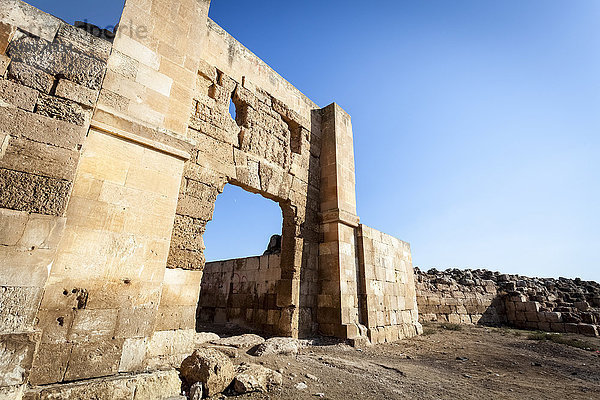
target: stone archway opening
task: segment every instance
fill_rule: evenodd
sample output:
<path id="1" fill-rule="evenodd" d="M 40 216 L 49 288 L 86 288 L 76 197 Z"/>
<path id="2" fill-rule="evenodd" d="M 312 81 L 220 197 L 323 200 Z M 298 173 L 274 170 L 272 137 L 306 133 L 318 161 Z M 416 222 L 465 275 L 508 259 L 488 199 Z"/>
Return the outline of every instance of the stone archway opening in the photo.
<path id="1" fill-rule="evenodd" d="M 282 248 L 286 213 L 286 206 L 266 197 L 253 193 L 233 184 L 227 184 L 216 200 L 212 220 L 207 224 L 204 239 L 206 262 L 203 272 L 196 316 L 196 325 L 198 330 L 209 330 L 232 334 L 239 330 L 231 329 L 233 324 L 243 330 L 251 330 L 263 332 L 276 332 L 281 318 L 281 313 L 277 304 L 277 297 L 282 277 L 281 261 L 282 253 L 290 250 Z"/>

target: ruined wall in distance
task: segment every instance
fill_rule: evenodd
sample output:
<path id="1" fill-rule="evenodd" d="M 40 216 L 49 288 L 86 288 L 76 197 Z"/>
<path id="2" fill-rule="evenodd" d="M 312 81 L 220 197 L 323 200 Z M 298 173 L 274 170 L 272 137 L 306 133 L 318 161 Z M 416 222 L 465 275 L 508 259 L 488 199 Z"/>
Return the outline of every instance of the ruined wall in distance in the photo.
<path id="1" fill-rule="evenodd" d="M 494 325 L 504 324 L 518 328 L 565 333 L 577 333 L 589 336 L 597 336 L 600 332 L 600 286 L 597 282 L 563 278 L 531 278 L 483 270 L 467 270 L 451 269 L 444 271 L 432 270 L 424 272 L 415 267 L 417 279 L 417 296 L 421 322 L 445 322 L 471 324 Z"/>
<path id="2" fill-rule="evenodd" d="M 197 318 L 200 323 L 219 323 L 232 322 L 242 326 L 247 326 L 266 333 L 273 333 L 277 331 L 278 315 L 276 303 L 277 297 L 277 282 L 281 279 L 280 254 L 267 255 L 206 263 L 200 294 Z"/>

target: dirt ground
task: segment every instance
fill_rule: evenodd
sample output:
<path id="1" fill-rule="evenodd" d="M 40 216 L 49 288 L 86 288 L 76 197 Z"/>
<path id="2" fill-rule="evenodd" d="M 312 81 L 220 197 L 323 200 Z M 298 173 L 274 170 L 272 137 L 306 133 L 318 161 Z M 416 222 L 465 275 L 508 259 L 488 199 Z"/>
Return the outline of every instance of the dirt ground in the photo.
<path id="1" fill-rule="evenodd" d="M 267 394 L 251 394 L 236 397 L 242 399 L 311 399 L 320 398 L 338 400 L 389 399 L 600 399 L 600 353 L 553 342 L 529 340 L 530 332 L 510 329 L 462 326 L 460 330 L 448 330 L 436 324 L 425 327 L 426 335 L 392 344 L 373 346 L 360 350 L 344 345 L 315 346 L 303 348 L 297 356 L 272 356 L 259 359 L 242 354 L 236 361 L 262 362 L 266 366 L 276 370 L 283 370 L 284 382 L 282 389 Z M 574 337 L 587 342 L 600 349 L 600 339 L 575 336 Z M 297 389 L 297 383 L 306 383 L 306 389 Z"/>

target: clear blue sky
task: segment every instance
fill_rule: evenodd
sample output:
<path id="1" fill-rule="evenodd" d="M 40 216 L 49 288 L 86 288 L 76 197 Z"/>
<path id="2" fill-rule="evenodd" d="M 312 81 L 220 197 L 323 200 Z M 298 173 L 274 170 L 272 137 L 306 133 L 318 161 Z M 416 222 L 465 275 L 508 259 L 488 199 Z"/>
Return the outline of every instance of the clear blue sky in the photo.
<path id="1" fill-rule="evenodd" d="M 564 276 L 600 280 L 600 0 L 455 0 L 370 1 L 312 0 L 293 2 L 213 0 L 211 17 L 322 107 L 335 100 L 353 116 L 355 141 L 358 211 L 363 223 L 412 243 L 414 265 L 424 267 L 483 267 L 532 276 Z M 262 253 L 269 235 L 280 226 L 280 210 L 262 199 L 230 188 L 216 201 L 215 222 L 210 222 L 206 240 L 209 259 Z M 115 24 L 123 0 L 89 1 L 31 1 L 31 3 L 68 21 L 85 18 L 100 25 Z"/>

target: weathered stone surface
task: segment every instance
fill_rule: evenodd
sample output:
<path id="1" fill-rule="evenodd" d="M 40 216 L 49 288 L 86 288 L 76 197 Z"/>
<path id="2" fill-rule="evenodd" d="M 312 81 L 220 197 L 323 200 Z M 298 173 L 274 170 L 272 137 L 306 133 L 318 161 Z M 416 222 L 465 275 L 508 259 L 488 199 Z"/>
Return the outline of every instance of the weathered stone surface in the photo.
<path id="1" fill-rule="evenodd" d="M 0 10 L 0 21 L 19 28 L 24 31 L 50 41 L 54 38 L 61 23 L 59 19 L 44 12 L 20 0 L 4 0 L 3 6 Z"/>
<path id="2" fill-rule="evenodd" d="M 0 161 L 0 168 L 10 169 L 9 170 L 39 175 L 51 178 L 70 181 L 73 180 L 79 156 L 77 151 L 51 146 L 47 144 L 35 142 L 30 140 L 19 138 L 11 138 L 6 149 L 4 156 Z"/>
<path id="3" fill-rule="evenodd" d="M 190 356 L 183 361 L 180 371 L 185 380 L 191 385 L 197 382 L 202 382 L 204 390 L 205 396 L 212 396 L 221 392 L 230 384 L 235 375 L 235 369 L 229 358 L 219 351 L 212 349 L 198 349 Z"/>
<path id="4" fill-rule="evenodd" d="M 278 337 L 268 339 L 263 343 L 258 346 L 251 354 L 259 357 L 262 356 L 281 354 L 290 355 L 297 354 L 299 349 L 299 345 L 298 340 L 293 338 Z"/>
<path id="5" fill-rule="evenodd" d="M 89 57 L 81 53 L 76 52 L 65 46 L 57 43 L 51 43 L 44 40 L 31 37 L 23 37 L 17 40 L 13 40 L 10 45 L 8 50 L 8 54 L 13 61 L 24 63 L 28 65 L 42 70 L 54 76 L 58 75 L 63 76 L 67 79 L 96 90 L 100 89 L 101 84 L 105 69 L 105 63 L 97 59 Z"/>
<path id="6" fill-rule="evenodd" d="M 44 93 L 49 93 L 54 83 L 54 78 L 49 74 L 28 64 L 12 61 L 8 67 L 8 78 L 21 84 L 37 90 Z"/>
<path id="7" fill-rule="evenodd" d="M 33 361 L 33 357 L 40 334 L 39 333 L 28 333 L 0 334 L 0 386 L 13 386 L 25 383 Z"/>
<path id="8" fill-rule="evenodd" d="M 117 374 L 123 348 L 123 340 L 116 340 L 108 341 L 104 341 L 80 342 L 74 347 L 70 356 L 65 375 L 65 380 L 70 381 L 102 376 Z"/>
<path id="9" fill-rule="evenodd" d="M 66 207 L 71 186 L 71 182 L 63 180 L 40 176 L 4 169 L 0 169 L 0 207 L 17 210 L 26 211 L 42 214 L 60 216 L 64 214 Z"/>
<path id="10" fill-rule="evenodd" d="M 281 373 L 272 370 L 263 366 L 255 364 L 243 364 L 238 366 L 236 372 L 237 373 L 233 381 L 233 387 L 236 393 L 241 394 L 253 392 L 268 392 L 274 388 L 282 385 L 283 381 Z"/>
<path id="11" fill-rule="evenodd" d="M 39 114 L 71 123 L 75 125 L 83 126 L 90 117 L 90 113 L 82 108 L 80 105 L 72 101 L 46 95 L 40 94 L 37 105 L 36 112 Z"/>
<path id="12" fill-rule="evenodd" d="M 85 127 L 76 126 L 67 122 L 58 120 L 37 114 L 23 111 L 15 108 L 0 106 L 0 118 L 4 123 L 0 128 L 0 132 L 3 132 L 13 137 L 23 137 L 41 143 L 49 144 L 67 149 L 77 150 L 82 143 L 86 131 Z"/>
<path id="13" fill-rule="evenodd" d="M 60 97 L 73 101 L 87 107 L 91 107 L 95 105 L 99 92 L 77 84 L 73 82 L 67 80 L 61 79 L 58 83 L 55 94 Z"/>
<path id="14" fill-rule="evenodd" d="M 105 62 L 107 61 L 111 50 L 112 44 L 108 41 L 94 36 L 82 29 L 63 23 L 58 30 L 55 40 L 58 43 L 71 48 L 89 56 L 93 57 Z"/>
<path id="15" fill-rule="evenodd" d="M 263 337 L 253 334 L 244 334 L 242 335 L 223 338 L 216 340 L 211 341 L 214 345 L 227 346 L 238 348 L 250 348 L 261 344 L 266 341 Z"/>
<path id="16" fill-rule="evenodd" d="M 4 101 L 15 106 L 27 111 L 33 111 L 38 97 L 38 92 L 25 86 L 19 85 L 10 81 L 0 80 L 0 101 Z"/>
<path id="17" fill-rule="evenodd" d="M 26 392 L 26 400 L 105 400 L 162 400 L 178 396 L 181 391 L 181 381 L 176 370 L 140 374 L 132 376 L 127 376 L 95 379 L 80 382 L 57 385 L 46 387 L 34 388 Z"/>
<path id="18" fill-rule="evenodd" d="M 201 345 L 206 343 L 215 341 L 220 339 L 219 337 L 216 333 L 208 332 L 200 332 L 195 334 L 194 339 L 195 346 L 197 347 Z"/>
<path id="19" fill-rule="evenodd" d="M 0 55 L 4 55 L 15 29 L 9 24 L 4 22 L 0 22 Z"/>
<path id="20" fill-rule="evenodd" d="M 31 329 L 43 293 L 43 289 L 39 287 L 32 287 L 0 286 L 0 332 L 6 332 L 6 333 L 23 331 Z M 1 250 L 0 256 L 5 256 Z M 0 265 L 5 264 L 1 260 Z"/>
<path id="21" fill-rule="evenodd" d="M 10 58 L 2 54 L 0 54 L 0 76 L 4 76 L 8 68 L 10 62 Z"/>

